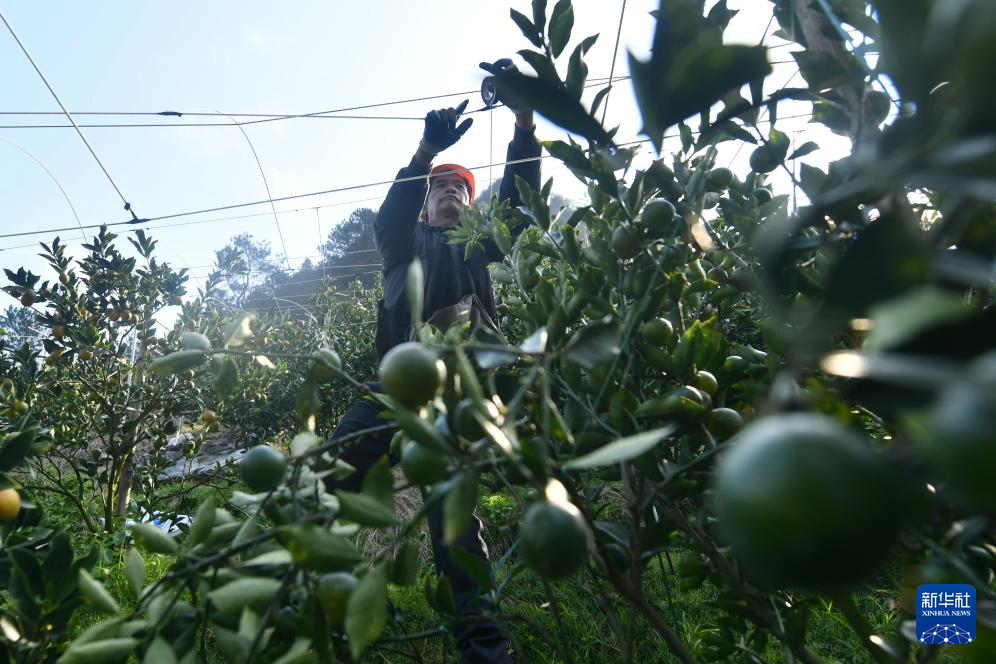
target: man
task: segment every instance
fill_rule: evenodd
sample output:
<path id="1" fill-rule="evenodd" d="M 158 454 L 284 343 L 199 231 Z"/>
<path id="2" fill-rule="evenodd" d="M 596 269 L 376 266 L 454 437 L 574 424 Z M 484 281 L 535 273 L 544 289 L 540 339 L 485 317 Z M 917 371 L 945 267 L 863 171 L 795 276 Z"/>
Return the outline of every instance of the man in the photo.
<path id="1" fill-rule="evenodd" d="M 456 107 L 433 111 L 426 115 L 423 137 L 409 165 L 400 170 L 375 220 L 375 240 L 383 262 L 384 299 L 379 303 L 376 349 L 380 358 L 391 348 L 411 339 L 411 317 L 406 294 L 406 277 L 409 264 L 416 259 L 423 260 L 425 285 L 424 311 L 426 321 L 438 310 L 452 306 L 468 295 L 476 295 L 483 310 L 494 322 L 498 319 L 492 283 L 486 264 L 504 257 L 493 241 L 464 260 L 464 246 L 449 245 L 444 231 L 458 224 L 461 210 L 474 201 L 475 185 L 473 173 L 454 163 L 431 167 L 436 156 L 459 141 L 472 124 L 472 119 L 459 120 L 467 101 Z M 475 582 L 458 566 L 451 562 L 442 537 L 442 513 L 438 507 L 427 515 L 437 571 L 449 577 L 460 616 L 454 623 L 453 633 L 464 663 L 511 663 L 507 639 L 495 621 L 472 617 L 486 607 L 478 599 L 480 591 Z M 540 185 L 540 146 L 535 137 L 532 110 L 515 112 L 515 133 L 507 152 L 507 161 L 534 160 L 505 166 L 499 197 L 511 200 L 513 206 L 520 205 L 514 176 L 522 177 L 536 190 Z M 358 470 L 354 474 L 336 487 L 357 492 L 368 469 L 387 452 L 393 432 L 388 430 L 352 445 L 339 456 Z M 367 399 L 356 404 L 341 420 L 330 440 L 381 424 L 380 407 Z M 481 537 L 481 522 L 475 518 L 456 544 L 489 564 L 487 549 Z M 381 391 L 378 383 L 372 383 L 371 388 Z"/>

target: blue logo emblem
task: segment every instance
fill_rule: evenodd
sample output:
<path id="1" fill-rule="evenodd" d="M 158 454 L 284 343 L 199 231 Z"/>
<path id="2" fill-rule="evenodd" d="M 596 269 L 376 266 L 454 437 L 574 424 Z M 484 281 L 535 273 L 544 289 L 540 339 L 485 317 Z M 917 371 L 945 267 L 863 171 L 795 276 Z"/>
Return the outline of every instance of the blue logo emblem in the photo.
<path id="1" fill-rule="evenodd" d="M 968 644 L 976 639 L 976 590 L 969 584 L 923 584 L 917 590 L 916 632 L 918 640 L 924 644 Z"/>

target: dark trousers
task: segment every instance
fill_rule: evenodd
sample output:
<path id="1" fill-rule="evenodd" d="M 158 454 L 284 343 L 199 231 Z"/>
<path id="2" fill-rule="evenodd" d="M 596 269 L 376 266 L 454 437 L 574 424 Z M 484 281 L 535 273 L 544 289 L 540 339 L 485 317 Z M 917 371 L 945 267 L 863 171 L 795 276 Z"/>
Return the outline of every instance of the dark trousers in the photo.
<path id="1" fill-rule="evenodd" d="M 459 616 L 453 628 L 454 637 L 461 654 L 461 661 L 466 664 L 493 663 L 511 664 L 512 660 L 508 653 L 508 642 L 495 620 L 471 617 L 487 607 L 486 601 L 479 598 L 481 589 L 465 571 L 450 560 L 448 549 L 443 543 L 443 518 L 441 505 L 437 505 L 427 515 L 433 553 L 438 573 L 449 578 Z M 356 468 L 357 472 L 344 480 L 331 484 L 329 488 L 359 492 L 366 472 L 388 452 L 394 429 L 371 434 L 356 442 L 347 445 L 347 449 L 339 454 L 339 458 Z M 384 420 L 377 417 L 383 408 L 371 400 L 360 400 L 344 416 L 328 440 L 334 440 L 354 432 L 383 424 Z M 454 544 L 461 547 L 490 565 L 487 548 L 481 536 L 482 524 L 476 515 L 467 529 Z M 378 382 L 368 384 L 376 391 L 382 391 Z M 423 501 L 427 497 L 423 489 Z"/>

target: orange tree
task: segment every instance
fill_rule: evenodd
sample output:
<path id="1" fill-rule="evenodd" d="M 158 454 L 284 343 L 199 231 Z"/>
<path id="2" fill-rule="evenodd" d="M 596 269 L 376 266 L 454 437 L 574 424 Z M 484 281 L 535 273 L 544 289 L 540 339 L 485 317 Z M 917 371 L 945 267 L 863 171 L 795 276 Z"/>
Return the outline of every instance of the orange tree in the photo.
<path id="1" fill-rule="evenodd" d="M 498 619 L 509 580 L 523 571 L 547 579 L 581 576 L 647 621 L 679 661 L 763 661 L 772 643 L 791 661 L 819 662 L 821 646 L 807 630 L 815 606 L 833 601 L 875 661 L 928 661 L 938 650 L 920 644 L 912 627 L 915 587 L 926 581 L 970 582 L 979 593 L 980 639 L 957 652 L 971 661 L 992 660 L 994 371 L 993 342 L 993 96 L 985 82 L 996 8 L 984 1 L 774 2 L 782 36 L 807 47 L 796 55 L 805 86 L 763 94 L 768 68 L 764 47 L 726 46 L 721 36 L 731 16 L 725 2 L 669 1 L 658 10 L 651 58 L 630 63 L 645 134 L 659 151 L 665 133 L 677 126 L 682 149 L 641 171 L 633 168 L 634 149 L 619 145 L 596 118 L 605 93 L 582 105 L 589 37 L 570 50 L 573 6 L 534 0 L 531 15 L 511 13 L 533 48 L 521 53 L 538 74 L 499 73 L 497 89 L 588 142 L 548 142 L 546 148 L 589 187 L 590 204 L 574 211 L 549 210 L 549 184 L 537 192 L 522 186 L 523 209 L 493 204 L 467 214 L 450 238 L 470 246 L 489 237 L 508 258 L 491 269 L 505 291 L 506 338 L 458 326 L 444 331 L 421 327 L 419 263 L 410 271 L 410 300 L 421 343 L 401 347 L 380 365 L 386 395 L 372 395 L 401 430 L 395 440 L 408 481 L 396 484 L 385 459 L 366 475 L 361 492 L 326 492 L 321 478 L 350 472 L 336 457 L 358 438 L 324 442 L 317 434 L 324 381 L 367 394 L 332 349 L 259 352 L 249 347 L 255 318 L 246 313 L 213 339 L 189 333 L 150 366 L 164 376 L 207 365 L 223 384 L 255 357 L 310 363 L 294 403 L 299 429 L 286 456 L 274 450 L 254 450 L 243 474 L 251 492 L 234 496 L 244 516 L 202 503 L 188 534 L 176 540 L 149 526 L 135 527 L 135 540 L 145 552 L 177 556 L 169 572 L 151 583 L 135 574 L 136 607 L 123 613 L 94 593 L 94 603 L 113 615 L 68 646 L 66 660 L 122 661 L 136 651 L 149 661 L 196 661 L 216 654 L 231 661 L 337 661 L 406 645 L 440 631 L 406 635 L 390 608 L 389 586 L 413 583 L 416 555 L 406 537 L 426 513 L 398 525 L 393 492 L 410 482 L 429 485 L 428 505 L 443 504 L 445 538 L 451 542 L 468 524 L 482 483 L 499 483 L 520 500 L 523 515 L 515 550 L 494 570 L 455 550 L 453 556 L 493 599 Z M 647 569 L 674 551 L 683 590 L 708 581 L 716 591 L 713 629 L 691 644 L 647 594 Z M 817 120 L 852 140 L 852 154 L 823 169 L 786 166 L 819 148 L 815 143 L 792 147 L 786 133 L 754 125 L 762 108 L 775 121 L 785 99 L 810 102 Z M 869 578 L 891 589 L 902 623 L 886 631 L 875 626 L 854 593 Z M 718 163 L 719 147 L 728 140 L 751 143 L 750 173 L 736 174 Z M 364 559 L 352 538 L 358 528 L 400 528 L 387 546 Z M 767 187 L 767 173 L 782 169 L 810 201 L 799 209 Z M 447 578 L 426 585 L 426 601 L 447 621 L 455 612 Z M 557 635 L 542 634 L 565 662 L 575 658 L 554 594 Z M 618 604 L 605 605 L 620 651 L 631 652 Z M 608 488 L 622 496 L 623 513 L 609 511 Z M 898 116 L 889 112 L 888 94 L 899 94 Z M 863 57 L 871 49 L 880 55 L 875 69 Z M 864 35 L 860 49 L 844 24 Z"/>
<path id="2" fill-rule="evenodd" d="M 32 459 L 35 476 L 30 482 L 37 489 L 59 494 L 75 507 L 82 523 L 89 532 L 114 532 L 118 525 L 116 518 L 127 510 L 139 448 L 160 449 L 165 443 L 170 421 L 184 406 L 184 399 L 162 399 L 165 392 L 179 393 L 179 377 L 164 381 L 145 373 L 146 355 L 163 340 L 156 335 L 156 317 L 164 308 L 180 304 L 187 276 L 154 258 L 155 243 L 139 230 L 129 241 L 139 257 L 126 257 L 115 245 L 116 236 L 102 228 L 75 263 L 58 239 L 43 247 L 43 255 L 58 276 L 58 281 L 39 283 L 40 277 L 24 270 L 6 271 L 10 284 L 3 289 L 34 310 L 36 326 L 42 330 L 40 344 L 4 348 L 3 359 L 14 388 L 24 403 L 44 406 L 34 409 L 43 424 L 51 430 L 52 446 L 43 454 Z"/>

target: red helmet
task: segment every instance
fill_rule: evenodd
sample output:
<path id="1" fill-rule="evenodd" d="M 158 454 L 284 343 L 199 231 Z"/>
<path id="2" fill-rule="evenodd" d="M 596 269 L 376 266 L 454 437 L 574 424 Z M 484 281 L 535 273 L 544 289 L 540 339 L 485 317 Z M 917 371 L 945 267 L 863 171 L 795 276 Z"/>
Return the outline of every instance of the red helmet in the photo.
<path id="1" fill-rule="evenodd" d="M 430 172 L 430 176 L 442 173 L 454 173 L 464 181 L 469 192 L 469 199 L 468 203 L 473 203 L 475 196 L 475 179 L 472 173 L 463 166 L 453 163 L 447 163 L 433 167 Z"/>

